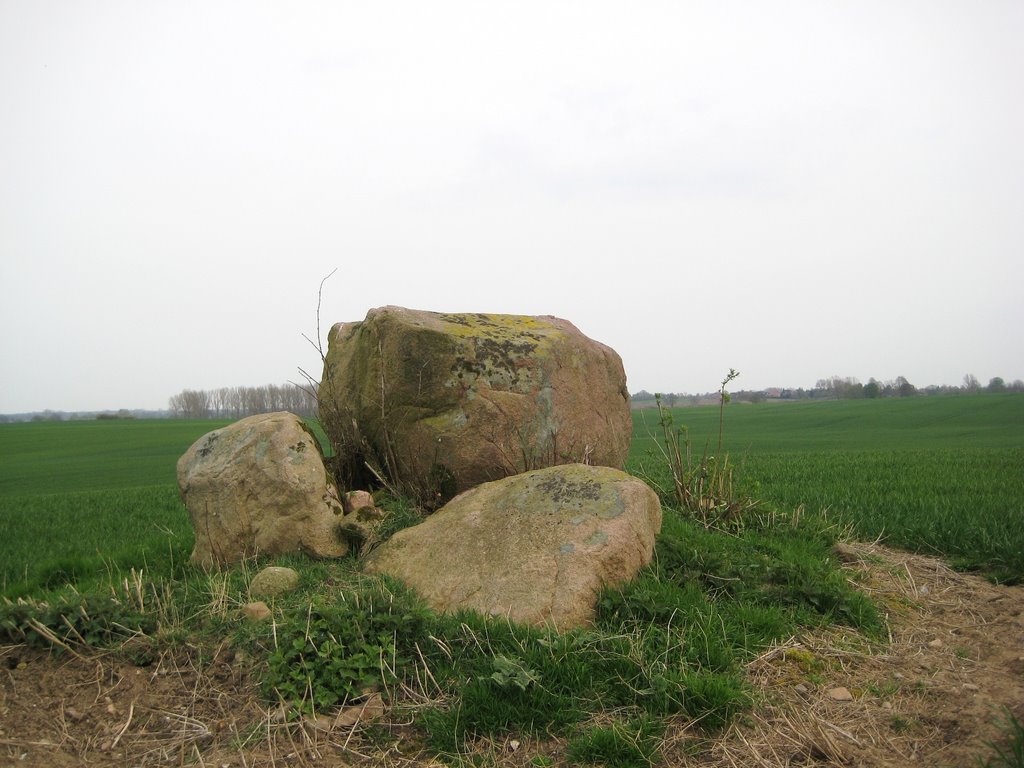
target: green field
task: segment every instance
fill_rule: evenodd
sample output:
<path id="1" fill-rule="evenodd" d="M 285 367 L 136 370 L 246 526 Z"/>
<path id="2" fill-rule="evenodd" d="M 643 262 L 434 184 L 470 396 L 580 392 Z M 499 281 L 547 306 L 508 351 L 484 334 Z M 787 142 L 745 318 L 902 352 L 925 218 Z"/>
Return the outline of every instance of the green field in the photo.
<path id="1" fill-rule="evenodd" d="M 881 537 L 889 545 L 946 556 L 961 567 L 980 569 L 999 579 L 1015 583 L 1024 581 L 1024 394 L 997 394 L 980 396 L 762 404 L 731 404 L 726 407 L 723 448 L 737 465 L 738 484 L 751 495 L 784 510 L 802 505 L 811 513 L 825 512 L 831 520 L 853 527 L 859 537 L 871 540 Z M 659 430 L 656 410 L 635 411 L 630 469 L 657 482 L 664 472 L 657 448 Z M 720 415 L 717 406 L 672 410 L 676 425 L 686 425 L 695 451 L 716 450 Z"/>
<path id="2" fill-rule="evenodd" d="M 1024 448 L 1024 393 L 1006 393 L 989 395 L 818 401 L 805 401 L 789 403 L 729 403 L 725 412 L 724 446 L 734 454 L 811 453 L 830 451 L 922 450 L 960 448 L 1007 449 Z M 695 442 L 703 447 L 705 440 L 717 444 L 719 410 L 717 406 L 672 409 L 676 422 L 689 428 Z M 654 409 L 634 410 L 634 438 L 630 456 L 639 457 L 653 446 L 653 436 L 658 434 L 657 413 Z"/>
<path id="3" fill-rule="evenodd" d="M 199 436 L 230 422 L 211 420 L 127 420 L 35 422 L 0 425 L 0 498 L 21 495 L 58 494 L 170 485 L 176 483 L 176 461 Z"/>
<path id="4" fill-rule="evenodd" d="M 725 448 L 739 465 L 739 483 L 751 494 L 783 510 L 803 505 L 808 513 L 826 512 L 830 519 L 853 526 L 862 538 L 884 537 L 891 545 L 946 555 L 961 566 L 979 568 L 1001 580 L 1024 581 L 1024 394 L 776 404 L 730 404 L 725 411 Z M 0 427 L 0 589 L 9 597 L 55 586 L 63 580 L 143 567 L 151 574 L 171 573 L 188 558 L 192 535 L 175 483 L 175 462 L 194 440 L 225 422 L 203 421 L 128 421 L 5 424 Z M 664 469 L 656 453 L 657 413 L 650 410 L 634 412 L 635 428 L 629 469 L 663 483 Z M 714 407 L 674 409 L 676 423 L 688 426 L 694 446 L 717 445 L 719 411 Z"/>
<path id="5" fill-rule="evenodd" d="M 68 580 L 142 568 L 151 573 L 167 574 L 186 561 L 192 547 L 192 532 L 176 486 L 176 461 L 198 437 L 228 422 L 172 420 L 98 420 L 94 421 L 25 423 L 0 425 L 0 593 L 15 596 L 60 585 Z"/>

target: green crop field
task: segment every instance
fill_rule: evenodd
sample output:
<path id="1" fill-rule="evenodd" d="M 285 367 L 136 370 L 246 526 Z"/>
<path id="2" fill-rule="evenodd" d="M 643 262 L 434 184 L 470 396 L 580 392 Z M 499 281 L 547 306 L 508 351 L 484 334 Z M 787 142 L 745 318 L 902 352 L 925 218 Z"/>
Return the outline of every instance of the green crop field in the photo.
<path id="1" fill-rule="evenodd" d="M 198 437 L 230 422 L 210 420 L 129 420 L 37 422 L 0 425 L 0 498 L 21 495 L 57 494 L 169 485 L 176 482 L 176 461 Z"/>
<path id="2" fill-rule="evenodd" d="M 725 411 L 724 447 L 735 454 L 796 453 L 954 448 L 1012 449 L 1024 447 L 1024 394 L 1008 393 L 990 395 L 820 401 L 804 401 L 789 403 L 729 403 Z M 717 442 L 720 409 L 716 406 L 672 409 L 677 424 L 688 426 L 696 442 L 702 447 L 707 439 L 714 448 Z M 641 456 L 654 445 L 654 438 L 659 434 L 657 410 L 634 410 L 634 439 L 630 456 Z"/>
<path id="3" fill-rule="evenodd" d="M 94 421 L 25 423 L 0 425 L 0 593 L 12 596 L 57 586 L 65 582 L 133 568 L 166 574 L 186 561 L 192 546 L 192 533 L 176 485 L 176 461 L 197 438 L 227 422 L 171 420 L 98 420 Z"/>
<path id="4" fill-rule="evenodd" d="M 981 396 L 759 404 L 730 404 L 726 406 L 723 448 L 737 466 L 737 484 L 751 495 L 777 507 L 792 509 L 802 504 L 809 513 L 825 512 L 831 520 L 853 528 L 859 538 L 881 538 L 890 545 L 945 556 L 961 567 L 981 569 L 1002 580 L 1018 583 L 1024 580 L 1024 394 L 997 394 Z M 660 430 L 657 410 L 634 411 L 634 437 L 629 468 L 662 484 L 668 480 L 658 450 Z M 717 406 L 672 410 L 675 425 L 686 425 L 695 453 L 717 450 L 719 419 Z"/>
<path id="5" fill-rule="evenodd" d="M 1024 394 L 776 404 L 729 404 L 725 411 L 724 448 L 738 465 L 738 483 L 750 494 L 782 509 L 803 505 L 807 513 L 825 512 L 829 519 L 853 527 L 861 538 L 883 537 L 889 544 L 947 556 L 959 565 L 982 569 L 998 578 L 1016 582 L 1024 581 Z M 186 560 L 192 545 L 191 530 L 175 484 L 175 462 L 195 439 L 225 423 L 212 421 L 130 420 L 0 425 L 0 592 L 12 596 L 45 589 L 65 581 L 144 567 L 151 574 L 171 573 Z M 666 470 L 657 456 L 658 413 L 648 410 L 634 412 L 635 428 L 629 469 L 663 484 Z M 719 409 L 715 407 L 673 409 L 675 421 L 688 427 L 693 445 L 717 447 Z"/>

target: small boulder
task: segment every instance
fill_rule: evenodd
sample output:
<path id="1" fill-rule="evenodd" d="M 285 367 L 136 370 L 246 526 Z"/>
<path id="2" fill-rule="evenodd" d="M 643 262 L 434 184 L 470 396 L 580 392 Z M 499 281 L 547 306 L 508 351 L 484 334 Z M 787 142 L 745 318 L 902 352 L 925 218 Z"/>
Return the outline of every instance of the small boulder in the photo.
<path id="1" fill-rule="evenodd" d="M 297 588 L 299 581 L 299 575 L 294 569 L 276 566 L 271 566 L 263 569 L 253 577 L 249 587 L 250 596 L 269 597 L 274 597 L 291 591 Z"/>
<path id="2" fill-rule="evenodd" d="M 362 702 L 341 709 L 332 721 L 332 730 L 338 728 L 349 728 L 355 725 L 368 723 L 378 720 L 386 714 L 386 707 L 381 693 L 373 692 Z"/>
<path id="3" fill-rule="evenodd" d="M 340 557 L 347 553 L 347 545 L 336 529 L 343 507 L 336 488 L 326 470 L 318 441 L 294 413 L 279 412 L 248 417 L 222 429 L 212 431 L 195 442 L 178 461 L 177 474 L 180 491 L 196 534 L 192 563 L 206 568 L 244 560 L 251 555 L 303 552 L 316 557 Z"/>
<path id="4" fill-rule="evenodd" d="M 603 586 L 618 586 L 632 579 L 651 560 L 662 517 L 658 496 L 642 481 L 613 468 L 574 464 L 533 471 L 478 486 L 458 496 L 420 524 L 399 532 L 366 557 L 367 571 L 392 575 L 415 589 L 436 611 L 449 612 L 468 609 L 534 625 L 552 625 L 561 631 L 591 623 L 597 596 Z"/>
<path id="5" fill-rule="evenodd" d="M 373 546 L 377 541 L 377 532 L 386 516 L 386 512 L 374 506 L 374 499 L 369 492 L 361 490 L 348 491 L 343 497 L 345 513 L 341 520 L 341 530 L 348 540 L 350 548 L 359 551 L 368 546 Z"/>
<path id="6" fill-rule="evenodd" d="M 835 687 L 827 691 L 828 698 L 838 702 L 849 702 L 855 700 L 852 694 L 846 687 Z"/>
<path id="7" fill-rule="evenodd" d="M 242 612 L 246 619 L 253 623 L 259 623 L 271 618 L 272 612 L 265 602 L 261 601 L 254 601 L 246 604 L 242 606 Z"/>
<path id="8" fill-rule="evenodd" d="M 366 507 L 373 508 L 375 503 L 373 497 L 368 491 L 362 490 L 354 490 L 346 493 L 343 497 L 344 510 L 346 514 L 354 513 Z"/>

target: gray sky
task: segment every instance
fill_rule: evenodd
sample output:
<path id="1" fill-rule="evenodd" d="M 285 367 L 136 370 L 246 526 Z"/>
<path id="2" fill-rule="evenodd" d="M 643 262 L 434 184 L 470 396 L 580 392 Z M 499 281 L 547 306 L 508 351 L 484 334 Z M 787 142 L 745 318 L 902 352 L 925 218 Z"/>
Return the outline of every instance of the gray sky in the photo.
<path id="1" fill-rule="evenodd" d="M 558 315 L 621 353 L 632 390 L 709 391 L 731 366 L 742 371 L 735 387 L 806 386 L 831 375 L 957 385 L 968 371 L 980 379 L 1024 377 L 1024 98 L 1024 4 L 1018 0 L 798 2 L 248 2 L 63 2 L 0 0 L 0 412 L 158 407 L 179 390 L 298 381 L 297 366 L 317 371 L 318 355 L 301 335 L 315 336 L 317 284 L 337 266 L 323 293 L 323 329 L 387 303 L 432 310 Z"/>

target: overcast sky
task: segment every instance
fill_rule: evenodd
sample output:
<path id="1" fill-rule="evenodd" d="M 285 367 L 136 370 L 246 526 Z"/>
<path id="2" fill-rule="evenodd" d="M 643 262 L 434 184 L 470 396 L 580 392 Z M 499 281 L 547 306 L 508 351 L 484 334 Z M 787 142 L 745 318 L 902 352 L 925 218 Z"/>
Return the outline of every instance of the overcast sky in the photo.
<path id="1" fill-rule="evenodd" d="M 0 0 L 0 412 L 161 407 L 180 390 L 298 381 L 297 367 L 318 371 L 319 357 L 302 335 L 316 336 L 317 287 L 325 274 L 321 331 L 387 303 L 428 310 L 557 315 L 619 351 L 631 391 L 713 391 L 730 366 L 742 372 L 734 387 L 805 386 L 830 375 L 908 379 L 917 386 L 1024 377 L 1024 2 L 987 0 L 567 2 L 63 2 Z"/>

